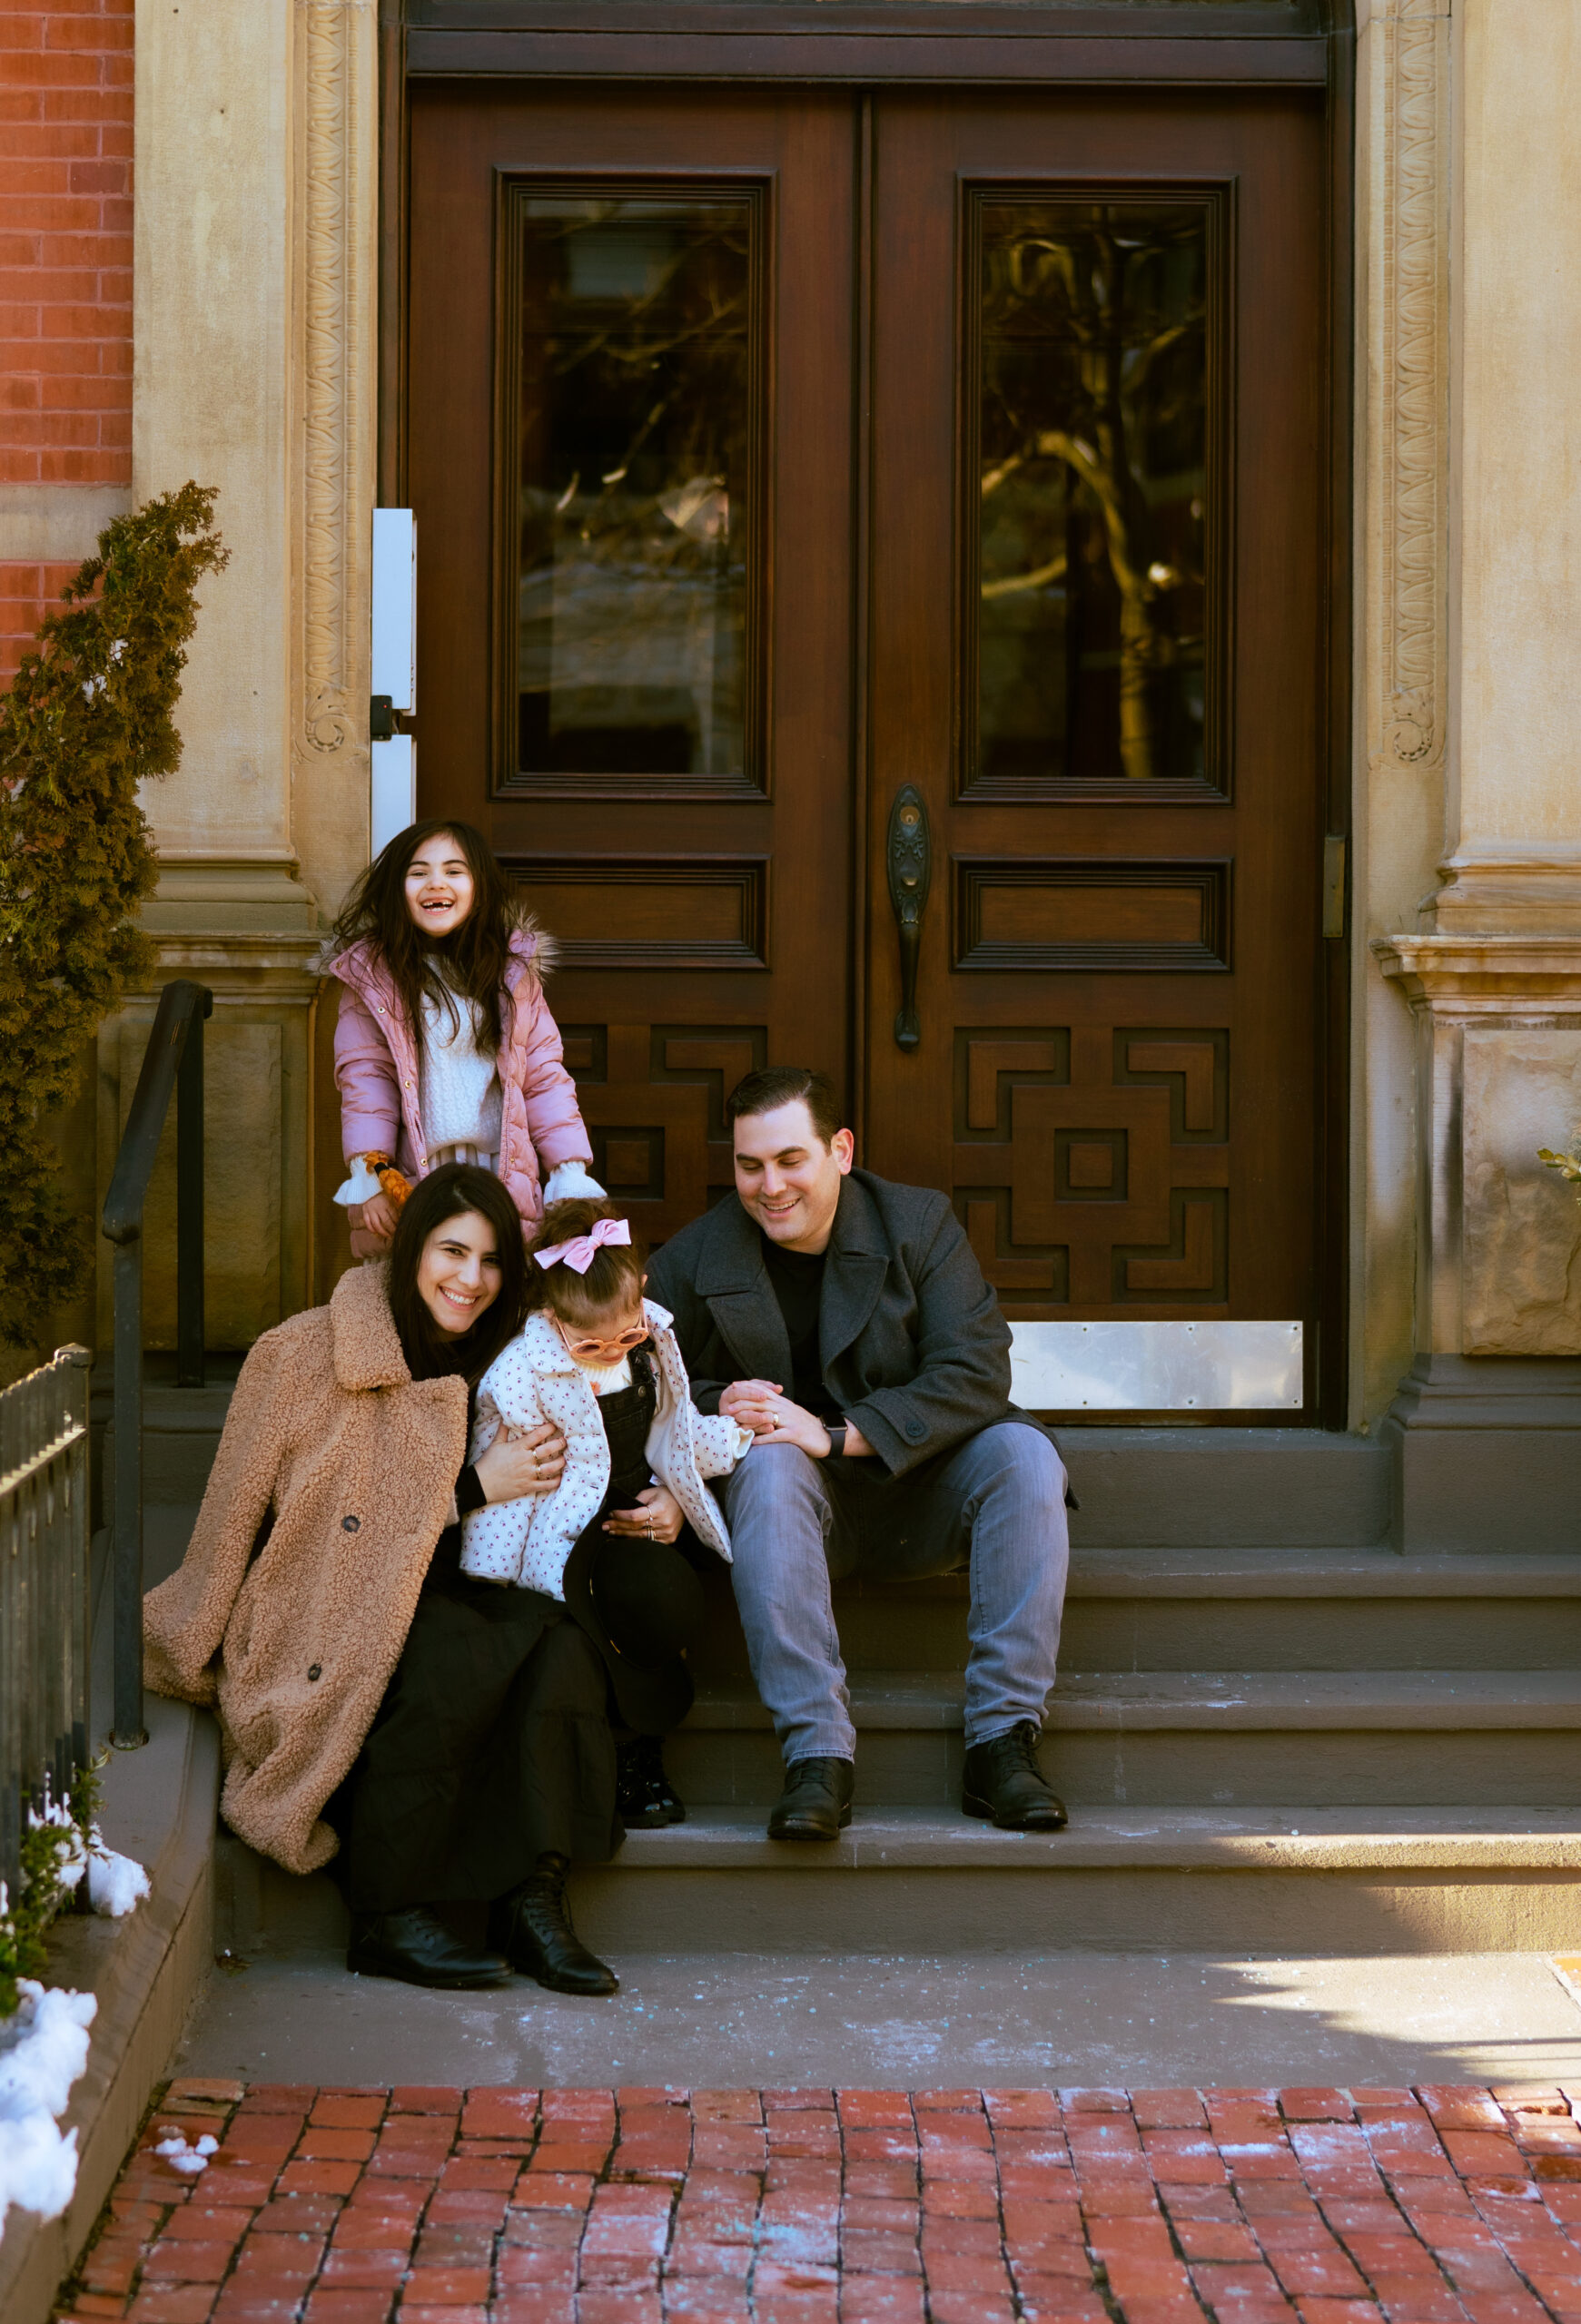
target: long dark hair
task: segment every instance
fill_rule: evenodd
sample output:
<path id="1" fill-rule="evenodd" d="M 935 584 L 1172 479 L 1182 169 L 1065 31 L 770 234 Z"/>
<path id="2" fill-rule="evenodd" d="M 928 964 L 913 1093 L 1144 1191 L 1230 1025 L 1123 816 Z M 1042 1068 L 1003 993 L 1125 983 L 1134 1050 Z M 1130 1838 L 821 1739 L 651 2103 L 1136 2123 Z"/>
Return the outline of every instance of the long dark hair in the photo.
<path id="1" fill-rule="evenodd" d="M 454 1164 L 442 1167 L 417 1183 L 400 1213 L 389 1260 L 388 1299 L 413 1380 L 459 1373 L 473 1385 L 524 1322 L 528 1305 L 528 1265 L 520 1219 L 509 1193 L 493 1173 L 473 1165 Z M 502 1280 L 499 1295 L 463 1338 L 448 1341 L 438 1329 L 418 1288 L 419 1265 L 429 1237 L 450 1220 L 469 1211 L 481 1215 L 493 1230 Z"/>
<path id="2" fill-rule="evenodd" d="M 479 1005 L 482 1012 L 481 1044 L 497 1054 L 503 1033 L 502 1007 L 510 938 L 523 916 L 514 909 L 497 860 L 483 835 L 468 822 L 440 817 L 413 824 L 392 838 L 355 882 L 335 923 L 331 941 L 336 951 L 361 940 L 377 947 L 396 986 L 415 1038 L 420 1038 L 422 1000 L 427 994 L 448 1009 L 454 1026 L 454 1008 L 445 989 L 446 981 Z M 407 909 L 405 895 L 406 872 L 420 848 L 440 834 L 452 835 L 472 874 L 475 901 L 466 920 L 449 936 L 430 945 Z"/>
<path id="3" fill-rule="evenodd" d="M 536 1254 L 588 1235 L 597 1221 L 622 1216 L 610 1202 L 577 1196 L 548 1206 L 530 1242 L 528 1297 L 532 1308 L 548 1307 L 564 1322 L 583 1329 L 614 1307 L 641 1299 L 647 1247 L 634 1231 L 629 1246 L 604 1244 L 595 1254 L 585 1275 L 562 1263 L 543 1270 L 538 1265 Z"/>

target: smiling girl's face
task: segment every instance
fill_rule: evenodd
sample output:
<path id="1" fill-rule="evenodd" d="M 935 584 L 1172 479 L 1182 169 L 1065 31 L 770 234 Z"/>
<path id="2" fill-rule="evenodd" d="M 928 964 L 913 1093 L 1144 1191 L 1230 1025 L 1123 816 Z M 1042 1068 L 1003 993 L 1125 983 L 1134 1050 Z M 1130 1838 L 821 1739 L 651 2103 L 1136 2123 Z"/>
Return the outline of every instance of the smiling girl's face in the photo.
<path id="1" fill-rule="evenodd" d="M 503 1279 L 494 1229 L 479 1212 L 466 1212 L 446 1221 L 428 1236 L 418 1267 L 417 1290 L 439 1332 L 449 1340 L 464 1336 L 499 1295 Z"/>
<path id="2" fill-rule="evenodd" d="M 412 921 L 432 940 L 446 938 L 464 923 L 471 912 L 476 895 L 472 872 L 454 834 L 441 831 L 418 847 L 407 867 L 404 887 L 406 906 Z"/>

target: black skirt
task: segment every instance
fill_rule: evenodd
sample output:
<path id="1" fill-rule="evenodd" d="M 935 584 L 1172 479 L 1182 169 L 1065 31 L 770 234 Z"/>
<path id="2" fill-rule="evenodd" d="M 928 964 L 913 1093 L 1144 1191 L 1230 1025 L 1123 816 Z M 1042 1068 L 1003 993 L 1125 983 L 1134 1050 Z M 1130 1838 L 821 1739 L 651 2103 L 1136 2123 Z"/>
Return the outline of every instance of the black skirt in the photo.
<path id="1" fill-rule="evenodd" d="M 608 1715 L 608 1677 L 596 1648 L 561 1604 L 538 1593 L 472 1580 L 436 1556 L 397 1668 L 346 1790 L 341 1886 L 353 1912 L 393 1911 L 420 1903 L 480 1901 L 501 1896 L 527 1876 L 545 1852 L 584 1862 L 605 1862 L 623 1837 L 616 1807 L 615 1745 Z"/>

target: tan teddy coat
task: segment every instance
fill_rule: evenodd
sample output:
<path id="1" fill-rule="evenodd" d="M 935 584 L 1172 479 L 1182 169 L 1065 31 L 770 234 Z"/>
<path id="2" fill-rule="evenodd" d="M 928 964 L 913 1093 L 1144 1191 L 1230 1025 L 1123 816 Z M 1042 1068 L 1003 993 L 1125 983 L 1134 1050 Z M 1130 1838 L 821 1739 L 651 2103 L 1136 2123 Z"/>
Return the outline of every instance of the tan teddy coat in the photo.
<path id="1" fill-rule="evenodd" d="M 438 1536 L 453 1514 L 453 1488 L 467 1454 L 467 1389 L 459 1377 L 412 1382 L 388 1303 L 385 1267 L 359 1266 L 341 1277 L 329 1305 L 301 1314 L 259 1339 L 237 1382 L 207 1492 L 182 1567 L 144 1599 L 147 1684 L 162 1694 L 219 1709 L 226 1768 L 221 1807 L 225 1822 L 248 1844 L 298 1875 L 320 1869 L 339 1846 L 320 1813 L 355 1760 L 400 1658 Z M 249 1559 L 263 1519 L 273 1510 L 272 1531 L 249 1571 Z"/>

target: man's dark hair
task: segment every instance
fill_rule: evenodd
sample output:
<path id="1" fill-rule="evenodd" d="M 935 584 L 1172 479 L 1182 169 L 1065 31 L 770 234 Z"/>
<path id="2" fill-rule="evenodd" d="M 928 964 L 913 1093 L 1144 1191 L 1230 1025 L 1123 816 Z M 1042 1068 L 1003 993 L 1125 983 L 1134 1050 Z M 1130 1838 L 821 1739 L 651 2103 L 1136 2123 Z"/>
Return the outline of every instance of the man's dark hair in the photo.
<path id="1" fill-rule="evenodd" d="M 726 1126 L 731 1128 L 739 1118 L 758 1117 L 789 1102 L 805 1101 L 815 1134 L 826 1147 L 845 1123 L 842 1101 L 830 1078 L 814 1068 L 802 1067 L 771 1067 L 749 1073 L 736 1087 L 725 1104 Z"/>

